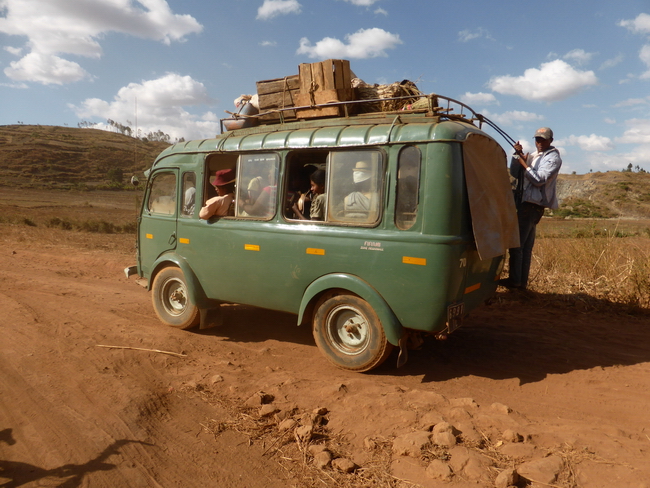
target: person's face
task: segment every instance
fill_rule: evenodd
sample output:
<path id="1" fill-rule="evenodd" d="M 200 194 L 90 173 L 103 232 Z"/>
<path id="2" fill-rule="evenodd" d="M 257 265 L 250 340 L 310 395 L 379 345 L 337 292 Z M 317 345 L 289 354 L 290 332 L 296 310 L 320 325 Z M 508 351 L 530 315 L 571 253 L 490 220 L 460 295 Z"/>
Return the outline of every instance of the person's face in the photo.
<path id="1" fill-rule="evenodd" d="M 538 152 L 542 152 L 546 150 L 550 147 L 551 144 L 553 139 L 545 139 L 541 137 L 535 137 L 535 142 L 536 148 Z"/>
<path id="2" fill-rule="evenodd" d="M 218 196 L 225 196 L 227 193 L 227 188 L 223 186 L 215 186 L 216 190 L 217 190 Z"/>
<path id="3" fill-rule="evenodd" d="M 310 189 L 312 193 L 319 194 L 323 194 L 324 192 L 324 187 L 314 182 L 315 181 L 310 181 Z"/>

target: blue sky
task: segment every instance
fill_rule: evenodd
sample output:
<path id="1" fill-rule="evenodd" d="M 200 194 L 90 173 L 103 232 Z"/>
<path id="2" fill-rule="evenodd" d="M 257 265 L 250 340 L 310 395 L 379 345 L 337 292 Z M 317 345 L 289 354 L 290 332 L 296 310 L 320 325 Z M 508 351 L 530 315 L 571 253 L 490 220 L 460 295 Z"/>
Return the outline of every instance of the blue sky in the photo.
<path id="1" fill-rule="evenodd" d="M 82 121 L 105 124 L 107 118 L 146 132 L 161 130 L 175 138 L 210 138 L 219 132 L 219 119 L 236 110 L 232 101 L 241 94 L 255 94 L 255 82 L 297 74 L 299 64 L 331 58 L 349 59 L 353 72 L 367 83 L 390 83 L 407 79 L 414 81 L 422 92 L 439 94 L 465 101 L 531 150 L 534 130 L 541 126 L 551 126 L 564 159 L 563 173 L 620 170 L 631 164 L 650 171 L 650 2 L 643 0 L 484 1 L 445 2 L 432 0 L 117 0 L 0 0 L 0 125 L 21 123 L 75 127 Z M 509 152 L 507 142 L 494 134 Z"/>

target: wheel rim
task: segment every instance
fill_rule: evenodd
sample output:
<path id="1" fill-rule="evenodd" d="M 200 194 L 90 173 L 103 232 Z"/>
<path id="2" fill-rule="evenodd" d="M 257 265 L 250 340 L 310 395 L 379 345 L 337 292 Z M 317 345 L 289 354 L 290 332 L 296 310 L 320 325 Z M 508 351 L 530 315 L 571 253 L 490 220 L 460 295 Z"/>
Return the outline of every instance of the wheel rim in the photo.
<path id="1" fill-rule="evenodd" d="M 367 347 L 370 337 L 368 320 L 358 308 L 348 305 L 339 305 L 331 310 L 327 317 L 326 325 L 327 335 L 330 342 L 337 350 L 344 354 L 351 355 L 359 354 Z"/>
<path id="2" fill-rule="evenodd" d="M 184 283 L 180 279 L 172 278 L 165 282 L 161 290 L 161 302 L 167 313 L 173 316 L 178 316 L 183 314 L 187 308 L 188 304 L 188 294 Z"/>

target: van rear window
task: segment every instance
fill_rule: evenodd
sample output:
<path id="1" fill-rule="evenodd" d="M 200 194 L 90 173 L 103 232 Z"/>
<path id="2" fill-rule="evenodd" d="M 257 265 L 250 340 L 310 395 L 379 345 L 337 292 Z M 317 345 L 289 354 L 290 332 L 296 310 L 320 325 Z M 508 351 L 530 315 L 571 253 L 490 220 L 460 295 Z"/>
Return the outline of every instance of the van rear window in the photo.
<path id="1" fill-rule="evenodd" d="M 397 190 L 396 194 L 395 215 L 395 223 L 398 228 L 404 230 L 408 230 L 414 225 L 417 215 L 419 200 L 420 170 L 421 162 L 421 151 L 415 146 L 406 146 L 400 150 L 398 161 Z"/>

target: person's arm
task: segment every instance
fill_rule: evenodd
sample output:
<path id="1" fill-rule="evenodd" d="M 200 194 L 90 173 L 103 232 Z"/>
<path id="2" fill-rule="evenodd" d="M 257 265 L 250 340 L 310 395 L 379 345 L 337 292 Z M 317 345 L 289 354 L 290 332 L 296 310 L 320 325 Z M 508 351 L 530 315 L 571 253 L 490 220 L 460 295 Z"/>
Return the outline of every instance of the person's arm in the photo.
<path id="1" fill-rule="evenodd" d="M 559 172 L 562 162 L 557 150 L 550 150 L 540 157 L 542 158 L 536 169 L 526 165 L 525 177 L 535 186 L 542 186 L 551 178 Z"/>
<path id="2" fill-rule="evenodd" d="M 199 218 L 206 220 L 213 216 L 219 206 L 220 197 L 214 197 L 208 200 L 205 205 L 201 209 L 199 214 Z"/>

